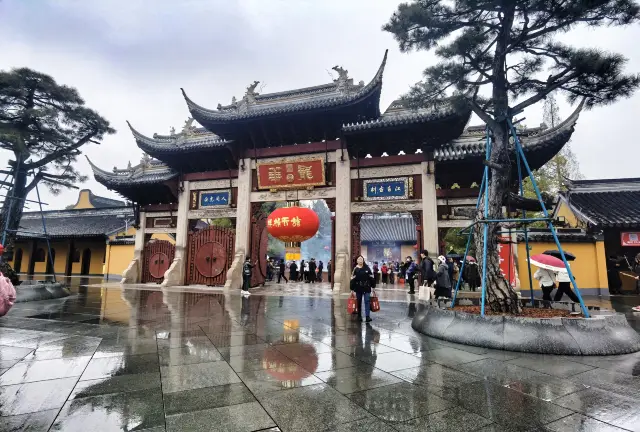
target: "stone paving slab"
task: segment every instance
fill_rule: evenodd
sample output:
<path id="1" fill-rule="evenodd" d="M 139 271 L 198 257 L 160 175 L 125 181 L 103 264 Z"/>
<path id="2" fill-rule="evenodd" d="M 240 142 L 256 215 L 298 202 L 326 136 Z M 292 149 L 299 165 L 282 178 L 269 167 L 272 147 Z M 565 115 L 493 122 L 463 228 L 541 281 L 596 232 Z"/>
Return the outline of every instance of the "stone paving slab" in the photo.
<path id="1" fill-rule="evenodd" d="M 433 431 L 607 431 L 640 430 L 640 354 L 582 357 L 542 356 L 461 345 L 421 335 L 410 328 L 417 306 L 406 294 L 393 291 L 381 295 L 382 309 L 371 324 L 356 322 L 346 312 L 346 296 L 334 296 L 324 285 L 313 287 L 267 287 L 243 301 L 238 294 L 203 290 L 170 290 L 171 300 L 186 306 L 173 318 L 169 309 L 144 302 L 102 304 L 101 288 L 118 291 L 110 298 L 136 298 L 165 295 L 154 286 L 134 286 L 135 297 L 117 287 L 89 287 L 83 302 L 73 294 L 64 301 L 50 300 L 18 304 L 0 322 L 0 432 L 11 430 L 52 431 L 122 430 L 127 428 L 143 431 L 293 431 L 382 432 L 426 430 Z M 212 314 L 194 307 L 203 300 Z"/>

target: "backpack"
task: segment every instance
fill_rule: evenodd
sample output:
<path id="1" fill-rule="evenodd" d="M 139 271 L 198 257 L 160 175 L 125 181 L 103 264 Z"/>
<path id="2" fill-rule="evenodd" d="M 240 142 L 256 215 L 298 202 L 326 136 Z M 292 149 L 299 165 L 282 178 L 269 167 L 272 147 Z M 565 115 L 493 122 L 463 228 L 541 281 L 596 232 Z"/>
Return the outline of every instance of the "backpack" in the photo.
<path id="1" fill-rule="evenodd" d="M 250 276 L 251 274 L 251 266 L 249 263 L 245 263 L 243 267 L 243 274 L 247 276 Z"/>
<path id="2" fill-rule="evenodd" d="M 14 287 L 10 279 L 6 277 L 0 271 L 0 317 L 6 315 L 11 308 L 15 302 L 16 298 L 16 292 Z"/>

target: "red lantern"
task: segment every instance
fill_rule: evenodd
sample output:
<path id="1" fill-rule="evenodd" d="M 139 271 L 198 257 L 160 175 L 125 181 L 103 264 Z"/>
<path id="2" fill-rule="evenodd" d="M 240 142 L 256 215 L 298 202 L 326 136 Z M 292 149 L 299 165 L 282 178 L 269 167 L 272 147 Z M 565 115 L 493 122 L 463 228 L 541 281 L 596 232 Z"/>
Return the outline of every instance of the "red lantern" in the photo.
<path id="1" fill-rule="evenodd" d="M 267 222 L 267 231 L 274 237 L 284 242 L 301 242 L 307 240 L 315 235 L 319 228 L 319 219 L 316 213 L 309 208 L 301 207 L 285 207 L 274 210 L 268 217 Z"/>

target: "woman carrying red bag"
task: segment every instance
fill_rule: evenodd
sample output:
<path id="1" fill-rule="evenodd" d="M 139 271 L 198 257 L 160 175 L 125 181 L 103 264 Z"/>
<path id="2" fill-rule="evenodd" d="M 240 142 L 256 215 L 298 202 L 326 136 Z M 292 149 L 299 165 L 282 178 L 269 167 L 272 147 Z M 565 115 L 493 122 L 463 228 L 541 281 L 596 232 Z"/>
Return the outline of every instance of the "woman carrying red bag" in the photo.
<path id="1" fill-rule="evenodd" d="M 355 267 L 352 272 L 351 281 L 351 289 L 356 292 L 357 304 L 357 309 L 352 315 L 357 315 L 359 320 L 362 321 L 362 301 L 364 297 L 365 318 L 366 322 L 371 322 L 370 313 L 370 297 L 371 289 L 375 286 L 374 277 L 372 271 L 365 263 L 363 256 L 358 256 Z"/>

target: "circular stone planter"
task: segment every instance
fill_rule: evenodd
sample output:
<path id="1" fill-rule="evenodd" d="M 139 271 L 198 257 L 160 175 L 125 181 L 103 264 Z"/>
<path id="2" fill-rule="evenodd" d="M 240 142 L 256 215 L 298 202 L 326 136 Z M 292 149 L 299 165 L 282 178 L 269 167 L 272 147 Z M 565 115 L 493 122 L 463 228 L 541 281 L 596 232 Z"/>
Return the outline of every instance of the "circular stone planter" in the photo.
<path id="1" fill-rule="evenodd" d="M 593 315 L 590 319 L 578 318 L 524 318 L 513 316 L 483 316 L 429 306 L 423 306 L 416 314 L 412 322 L 413 329 L 425 335 L 452 342 L 474 346 L 511 351 L 559 355 L 613 355 L 630 353 L 640 351 L 640 334 L 630 327 L 624 315 L 614 313 L 603 315 Z"/>

